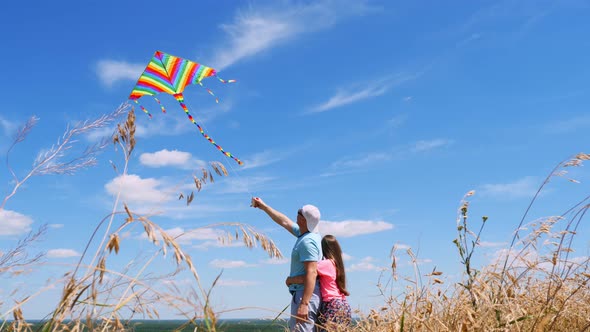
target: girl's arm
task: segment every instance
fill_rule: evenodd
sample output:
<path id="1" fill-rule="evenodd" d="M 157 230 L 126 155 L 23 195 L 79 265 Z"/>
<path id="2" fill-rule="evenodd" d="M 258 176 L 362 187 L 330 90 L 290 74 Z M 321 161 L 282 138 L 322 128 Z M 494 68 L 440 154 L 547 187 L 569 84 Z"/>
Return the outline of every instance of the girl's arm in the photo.
<path id="1" fill-rule="evenodd" d="M 301 276 L 287 277 L 286 281 L 286 285 L 289 286 L 292 284 L 303 284 L 305 280 L 305 275 L 299 275 Z"/>

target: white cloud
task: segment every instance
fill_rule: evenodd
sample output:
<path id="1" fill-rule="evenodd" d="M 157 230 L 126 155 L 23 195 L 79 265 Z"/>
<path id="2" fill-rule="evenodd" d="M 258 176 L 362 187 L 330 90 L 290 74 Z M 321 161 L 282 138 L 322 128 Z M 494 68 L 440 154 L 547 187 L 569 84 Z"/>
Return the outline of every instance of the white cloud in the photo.
<path id="1" fill-rule="evenodd" d="M 56 229 L 63 228 L 64 226 L 64 224 L 49 224 L 48 227 L 51 228 Z"/>
<path id="2" fill-rule="evenodd" d="M 156 168 L 169 166 L 187 169 L 192 169 L 207 166 L 204 161 L 194 159 L 190 153 L 176 150 L 168 151 L 170 150 L 165 149 L 152 153 L 142 153 L 139 158 L 142 165 Z"/>
<path id="3" fill-rule="evenodd" d="M 52 249 L 47 252 L 47 257 L 52 258 L 64 258 L 75 257 L 79 257 L 82 255 L 81 254 L 74 250 L 70 249 Z"/>
<path id="4" fill-rule="evenodd" d="M 1 209 L 0 212 L 0 236 L 5 235 L 18 235 L 26 233 L 31 231 L 31 224 L 34 222 L 31 218 L 20 213 L 13 211 Z"/>
<path id="5" fill-rule="evenodd" d="M 345 253 L 342 253 L 342 257 L 344 261 L 349 261 L 353 259 L 353 256 L 350 255 Z"/>
<path id="6" fill-rule="evenodd" d="M 252 267 L 257 265 L 251 264 L 249 264 L 244 261 L 238 260 L 232 260 L 216 259 L 208 263 L 212 266 L 218 268 L 233 268 Z"/>
<path id="7" fill-rule="evenodd" d="M 312 108 L 310 112 L 315 113 L 324 112 L 335 108 L 353 103 L 362 100 L 377 97 L 382 95 L 388 91 L 392 87 L 388 84 L 384 84 L 382 85 L 375 85 L 369 86 L 364 88 L 359 91 L 353 90 L 340 90 L 333 96 L 325 102 Z"/>
<path id="8" fill-rule="evenodd" d="M 231 287 L 240 287 L 251 286 L 260 284 L 259 282 L 242 280 L 220 279 L 217 283 L 218 286 Z"/>
<path id="9" fill-rule="evenodd" d="M 336 221 L 325 221 L 321 220 L 319 226 L 320 232 L 325 235 L 330 234 L 339 237 L 352 237 L 360 235 L 375 233 L 393 229 L 394 225 L 383 221 L 355 220 L 347 220 L 335 222 Z"/>
<path id="10" fill-rule="evenodd" d="M 109 87 L 121 80 L 137 80 L 140 76 L 147 64 L 134 64 L 123 61 L 107 60 L 102 60 L 97 63 L 96 71 L 102 83 Z"/>
<path id="11" fill-rule="evenodd" d="M 506 198 L 528 198 L 533 196 L 536 192 L 541 184 L 535 177 L 528 176 L 511 183 L 489 184 L 485 184 L 481 187 L 480 192 L 483 195 Z"/>
<path id="12" fill-rule="evenodd" d="M 416 142 L 412 148 L 413 152 L 424 152 L 432 150 L 438 148 L 442 147 L 447 146 L 453 143 L 453 141 L 452 140 L 444 139 L 435 139 L 431 140 L 423 140 Z"/>
<path id="13" fill-rule="evenodd" d="M 379 267 L 372 263 L 376 260 L 374 258 L 369 256 L 364 258 L 358 263 L 353 264 L 349 266 L 346 270 L 350 272 L 359 271 L 380 271 L 384 269 L 385 268 Z"/>
<path id="14" fill-rule="evenodd" d="M 107 192 L 114 196 L 120 191 L 122 200 L 129 204 L 134 203 L 161 203 L 173 199 L 172 195 L 168 195 L 160 188 L 163 185 L 158 179 L 150 178 L 142 179 L 139 175 L 130 174 L 116 177 L 105 185 Z"/>
<path id="15" fill-rule="evenodd" d="M 212 64 L 214 68 L 221 70 L 239 61 L 256 55 L 295 38 L 300 35 L 328 28 L 347 17 L 364 14 L 370 10 L 365 1 L 347 0 L 343 1 L 319 0 L 306 4 L 295 4 L 282 2 L 283 6 L 276 5 L 276 7 L 256 8 L 252 5 L 246 10 L 237 13 L 232 23 L 222 24 L 221 29 L 228 35 L 228 42 L 224 45 L 220 45 L 218 50 L 214 54 Z"/>

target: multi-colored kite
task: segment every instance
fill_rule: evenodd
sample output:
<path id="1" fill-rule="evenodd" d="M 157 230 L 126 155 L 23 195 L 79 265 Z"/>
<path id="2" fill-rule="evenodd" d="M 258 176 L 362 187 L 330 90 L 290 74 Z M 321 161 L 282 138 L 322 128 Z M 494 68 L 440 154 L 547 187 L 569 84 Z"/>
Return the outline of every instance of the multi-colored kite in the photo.
<path id="1" fill-rule="evenodd" d="M 221 152 L 225 155 L 235 160 L 239 165 L 243 165 L 243 162 L 226 151 L 211 138 L 193 118 L 184 102 L 183 92 L 186 86 L 190 84 L 198 84 L 203 86 L 201 81 L 205 78 L 212 76 L 216 77 L 223 83 L 232 83 L 236 80 L 224 80 L 218 77 L 214 69 L 188 60 L 170 55 L 157 50 L 137 82 L 136 86 L 131 93 L 129 99 L 137 103 L 142 110 L 151 117 L 153 116 L 138 102 L 138 99 L 145 95 L 153 96 L 159 93 L 167 93 L 172 95 L 178 101 L 192 123 L 196 125 L 200 133 Z M 165 114 L 166 111 L 158 99 L 154 98 Z M 214 95 L 210 89 L 206 88 L 209 94 Z"/>

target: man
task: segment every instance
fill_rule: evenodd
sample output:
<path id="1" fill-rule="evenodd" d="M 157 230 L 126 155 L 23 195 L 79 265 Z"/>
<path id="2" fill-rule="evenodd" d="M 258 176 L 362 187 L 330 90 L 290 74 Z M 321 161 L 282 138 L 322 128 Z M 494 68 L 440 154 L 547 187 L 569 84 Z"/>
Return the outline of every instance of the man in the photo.
<path id="1" fill-rule="evenodd" d="M 306 332 L 313 332 L 321 300 L 319 284 L 317 278 L 317 262 L 322 258 L 321 237 L 318 231 L 318 226 L 320 218 L 320 212 L 318 208 L 312 205 L 304 205 L 297 213 L 296 224 L 284 214 L 273 209 L 257 197 L 252 199 L 252 207 L 261 209 L 275 222 L 297 237 L 291 256 L 290 277 L 304 276 L 304 284 L 290 284 L 289 289 L 292 295 L 291 308 L 291 316 L 289 322 L 289 331 Z"/>

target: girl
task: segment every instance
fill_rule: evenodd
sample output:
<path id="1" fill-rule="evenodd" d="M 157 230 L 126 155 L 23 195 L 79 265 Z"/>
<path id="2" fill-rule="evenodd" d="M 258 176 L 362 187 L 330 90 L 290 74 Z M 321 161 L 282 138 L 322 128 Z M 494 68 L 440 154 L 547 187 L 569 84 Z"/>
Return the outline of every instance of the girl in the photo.
<path id="1" fill-rule="evenodd" d="M 321 245 L 324 259 L 318 262 L 317 268 L 320 284 L 322 299 L 319 315 L 319 323 L 323 326 L 328 326 L 333 325 L 340 326 L 351 323 L 351 308 L 346 298 L 350 294 L 346 289 L 346 280 L 341 248 L 336 238 L 332 235 L 327 235 L 322 238 Z M 286 280 L 287 285 L 298 282 L 297 278 L 303 278 L 299 276 L 297 277 L 290 277 Z"/>

